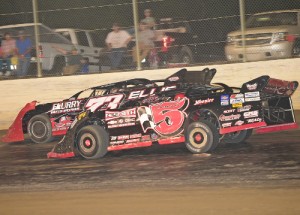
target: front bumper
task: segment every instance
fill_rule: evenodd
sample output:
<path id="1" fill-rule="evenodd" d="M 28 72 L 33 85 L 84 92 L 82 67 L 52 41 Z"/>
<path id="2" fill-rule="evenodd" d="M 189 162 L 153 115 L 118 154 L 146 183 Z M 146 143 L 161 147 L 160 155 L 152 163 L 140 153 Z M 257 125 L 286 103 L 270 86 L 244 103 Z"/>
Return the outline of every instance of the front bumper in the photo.
<path id="1" fill-rule="evenodd" d="M 248 46 L 247 45 L 245 49 L 246 55 L 245 57 L 247 61 L 257 61 L 271 59 L 288 58 L 292 57 L 292 55 L 293 43 L 289 42 L 282 42 L 278 43 L 270 44 L 266 45 Z M 243 47 L 235 45 L 226 45 L 225 47 L 225 51 L 226 57 L 228 61 L 239 61 L 243 60 Z"/>

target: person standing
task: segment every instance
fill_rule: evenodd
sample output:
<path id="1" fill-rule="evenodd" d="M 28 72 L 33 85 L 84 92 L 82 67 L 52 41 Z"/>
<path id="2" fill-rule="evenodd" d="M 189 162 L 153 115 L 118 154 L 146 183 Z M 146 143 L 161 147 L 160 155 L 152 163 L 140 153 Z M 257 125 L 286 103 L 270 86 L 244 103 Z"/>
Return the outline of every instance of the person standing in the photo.
<path id="1" fill-rule="evenodd" d="M 152 15 L 152 13 L 151 9 L 146 9 L 145 8 L 144 13 L 145 18 L 140 21 L 147 24 L 146 25 L 151 29 L 154 29 L 155 31 L 155 27 L 156 23 L 155 19 Z"/>
<path id="2" fill-rule="evenodd" d="M 64 55 L 66 55 L 65 56 L 67 60 L 67 66 L 64 66 L 63 69 L 62 75 L 71 75 L 77 73 L 88 73 L 89 71 L 89 62 L 87 57 L 83 57 L 83 56 L 79 54 L 78 50 L 74 45 L 70 51 L 55 45 L 50 46 L 55 49 Z"/>
<path id="3" fill-rule="evenodd" d="M 17 74 L 19 76 L 26 76 L 27 74 L 30 63 L 32 46 L 32 43 L 29 37 L 25 37 L 24 32 L 25 31 L 19 31 L 19 37 L 17 41 L 16 42 L 17 51 L 18 55 L 18 59 Z"/>
<path id="4" fill-rule="evenodd" d="M 142 60 L 147 57 L 150 52 L 154 47 L 155 34 L 153 30 L 150 29 L 146 23 L 142 22 L 141 22 L 139 26 L 139 30 L 140 30 L 138 35 L 139 39 L 139 43 L 140 59 Z M 136 47 L 137 46 L 133 47 L 133 64 L 136 65 L 137 59 L 137 54 Z"/>
<path id="5" fill-rule="evenodd" d="M 108 49 L 109 52 L 110 50 L 109 56 L 111 63 L 112 69 L 115 69 L 119 67 L 121 63 L 124 53 L 126 52 L 127 46 L 131 39 L 132 38 L 129 33 L 125 31 L 120 29 L 120 27 L 118 23 L 114 23 L 112 27 L 113 31 L 108 34 L 105 41 L 107 45 Z"/>
<path id="6" fill-rule="evenodd" d="M 1 43 L 2 55 L 2 60 L 1 64 L 4 62 L 2 61 L 6 61 L 7 73 L 10 73 L 11 67 L 11 59 L 16 53 L 16 40 L 12 38 L 10 33 L 9 32 L 5 32 L 7 33 L 4 33 L 4 41 L 3 39 Z"/>

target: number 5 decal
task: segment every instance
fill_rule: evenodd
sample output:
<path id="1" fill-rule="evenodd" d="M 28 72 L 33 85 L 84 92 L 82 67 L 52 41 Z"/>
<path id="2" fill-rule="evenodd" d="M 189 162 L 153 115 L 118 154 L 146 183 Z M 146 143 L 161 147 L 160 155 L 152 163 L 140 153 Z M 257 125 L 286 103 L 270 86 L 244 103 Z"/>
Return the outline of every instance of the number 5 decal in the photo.
<path id="1" fill-rule="evenodd" d="M 139 107 L 138 112 L 140 118 L 140 122 L 145 133 L 149 129 L 153 129 L 159 134 L 168 136 L 175 135 L 182 132 L 183 128 L 182 128 L 186 115 L 185 110 L 188 106 L 189 100 L 186 98 L 180 100 L 160 103 L 153 105 L 148 106 L 150 107 Z"/>

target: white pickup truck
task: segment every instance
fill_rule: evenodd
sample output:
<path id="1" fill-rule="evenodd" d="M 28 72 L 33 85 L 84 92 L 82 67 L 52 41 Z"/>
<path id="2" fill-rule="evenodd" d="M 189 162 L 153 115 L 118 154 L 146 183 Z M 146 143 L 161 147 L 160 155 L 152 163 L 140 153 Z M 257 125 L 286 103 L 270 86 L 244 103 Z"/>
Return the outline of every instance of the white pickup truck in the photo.
<path id="1" fill-rule="evenodd" d="M 43 73 L 45 75 L 52 75 L 61 74 L 62 67 L 68 64 L 67 57 L 53 47 L 56 46 L 66 50 L 71 51 L 74 45 L 78 49 L 79 53 L 84 57 L 89 58 L 89 64 L 90 62 L 89 71 L 91 72 L 95 72 L 99 71 L 98 61 L 99 57 L 100 47 L 94 47 L 94 44 L 90 35 L 90 31 L 82 30 L 81 31 L 73 29 L 58 29 L 54 30 L 38 22 L 39 34 L 40 34 L 39 39 L 39 48 L 38 53 L 41 58 Z M 32 41 L 33 45 L 32 61 L 34 61 L 35 53 L 34 23 L 23 23 L 25 24 L 8 25 L 4 26 L 0 26 L 0 39 L 2 39 L 5 32 L 11 33 L 12 37 L 17 39 L 18 32 L 22 30 Z M 69 39 L 67 35 L 70 35 Z"/>
<path id="2" fill-rule="evenodd" d="M 72 43 L 78 50 L 81 55 L 85 57 L 88 57 L 89 61 L 89 70 L 93 72 L 98 71 L 99 71 L 99 55 L 102 49 L 103 48 L 99 47 L 101 43 L 100 39 L 93 31 L 87 30 L 68 28 L 60 28 L 54 30 L 55 32 L 60 34 L 72 42 Z"/>

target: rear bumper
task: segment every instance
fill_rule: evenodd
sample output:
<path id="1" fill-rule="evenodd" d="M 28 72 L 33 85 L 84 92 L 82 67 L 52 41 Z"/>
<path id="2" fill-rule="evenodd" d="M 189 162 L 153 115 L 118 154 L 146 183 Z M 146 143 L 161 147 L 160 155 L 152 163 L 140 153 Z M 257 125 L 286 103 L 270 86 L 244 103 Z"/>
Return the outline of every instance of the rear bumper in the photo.
<path id="1" fill-rule="evenodd" d="M 16 142 L 23 141 L 24 139 L 23 127 L 22 123 L 24 115 L 29 111 L 32 110 L 34 110 L 36 105 L 37 101 L 33 101 L 31 102 L 26 104 L 21 110 L 12 124 L 9 128 L 7 134 L 2 137 L 1 140 L 3 142 L 7 143 L 12 142 Z"/>

